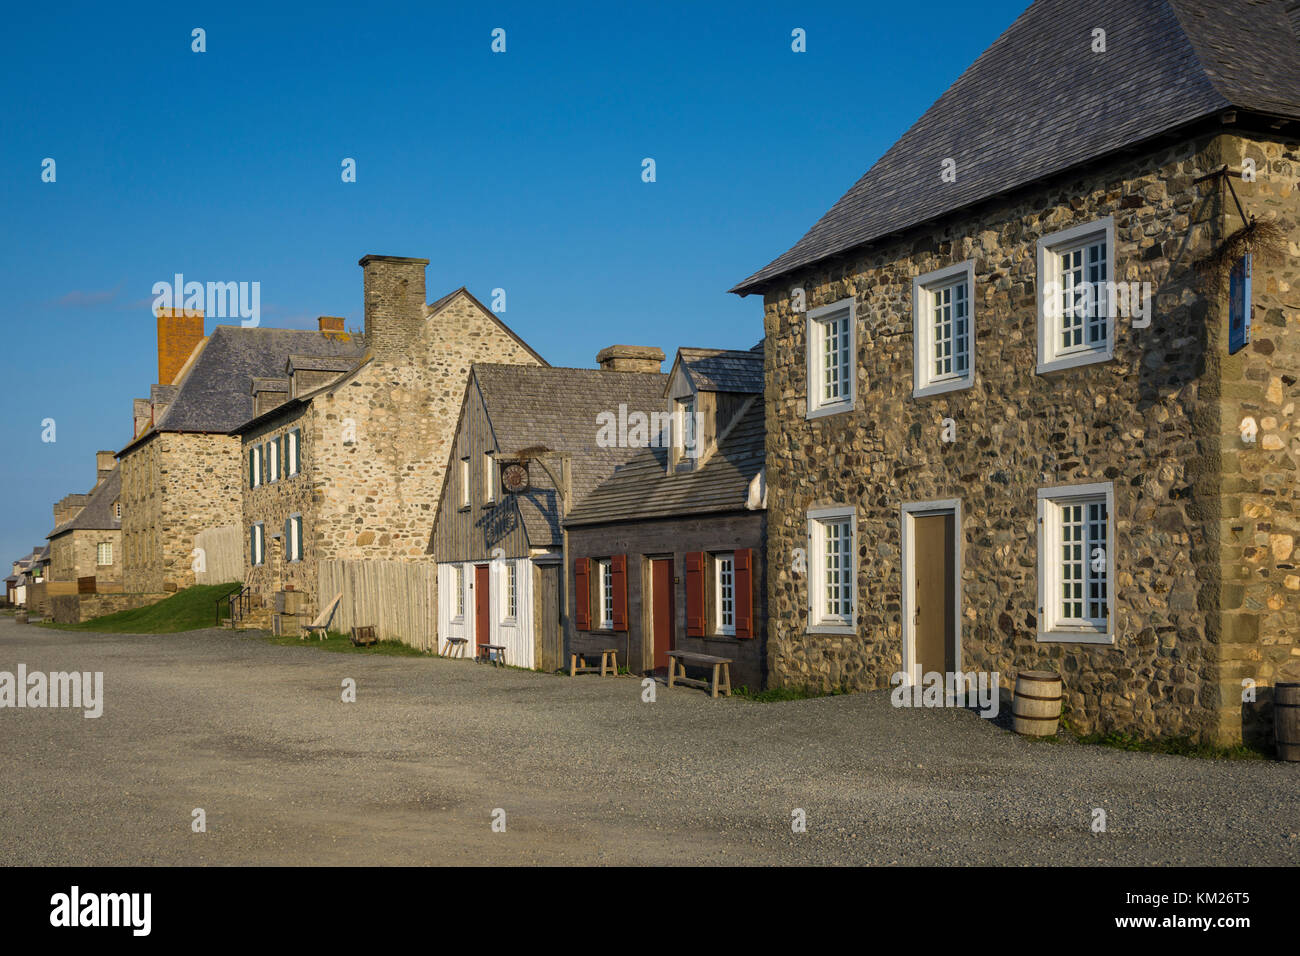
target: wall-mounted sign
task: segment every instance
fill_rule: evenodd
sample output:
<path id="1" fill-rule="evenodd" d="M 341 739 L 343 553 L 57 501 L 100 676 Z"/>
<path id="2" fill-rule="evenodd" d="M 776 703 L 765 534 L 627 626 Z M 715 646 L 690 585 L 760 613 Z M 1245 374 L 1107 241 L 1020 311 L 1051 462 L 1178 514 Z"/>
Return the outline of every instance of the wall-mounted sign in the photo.
<path id="1" fill-rule="evenodd" d="M 1234 263 L 1229 276 L 1229 353 L 1232 354 L 1242 349 L 1251 341 L 1251 255 L 1247 253 Z"/>
<path id="2" fill-rule="evenodd" d="M 520 493 L 529 489 L 529 472 L 526 460 L 503 463 L 501 470 L 502 488 L 509 493 Z"/>

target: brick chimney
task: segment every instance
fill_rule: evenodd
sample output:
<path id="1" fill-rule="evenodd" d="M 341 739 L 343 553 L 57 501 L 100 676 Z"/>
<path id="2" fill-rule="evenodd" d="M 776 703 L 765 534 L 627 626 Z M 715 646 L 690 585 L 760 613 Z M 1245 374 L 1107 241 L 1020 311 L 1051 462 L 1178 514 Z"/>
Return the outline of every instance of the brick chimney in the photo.
<path id="1" fill-rule="evenodd" d="M 612 345 L 601 350 L 597 356 L 597 361 L 601 369 L 612 371 L 655 373 L 661 372 L 661 366 L 666 354 L 658 347 L 622 345 Z"/>
<path id="2" fill-rule="evenodd" d="M 321 316 L 318 319 L 318 330 L 323 333 L 334 332 L 341 333 L 345 332 L 345 317 Z"/>
<path id="3" fill-rule="evenodd" d="M 157 315 L 158 382 L 164 385 L 170 385 L 204 336 L 204 315 L 202 311 L 179 309 L 159 309 Z"/>
<path id="4" fill-rule="evenodd" d="M 96 486 L 108 477 L 116 466 L 116 460 L 115 453 L 110 450 L 101 450 L 96 452 L 96 461 L 97 475 Z"/>
<path id="5" fill-rule="evenodd" d="M 415 361 L 425 318 L 425 270 L 428 259 L 367 255 L 358 260 L 363 269 L 364 321 L 366 346 L 377 362 L 405 364 Z"/>

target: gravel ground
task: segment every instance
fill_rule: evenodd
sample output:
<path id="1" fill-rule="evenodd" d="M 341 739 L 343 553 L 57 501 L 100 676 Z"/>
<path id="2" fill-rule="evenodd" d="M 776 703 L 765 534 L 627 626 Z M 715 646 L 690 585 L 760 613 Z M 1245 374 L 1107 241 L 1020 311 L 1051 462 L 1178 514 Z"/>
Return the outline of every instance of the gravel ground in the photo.
<path id="1" fill-rule="evenodd" d="M 103 671 L 104 714 L 88 721 L 79 710 L 0 709 L 0 859 L 9 864 L 708 864 L 1300 864 L 1300 765 L 1201 760 L 1023 740 L 965 710 L 895 710 L 885 692 L 772 704 L 712 699 L 696 689 L 657 687 L 657 702 L 643 704 L 638 680 L 559 677 L 444 660 L 358 656 L 271 645 L 255 636 L 214 629 L 159 637 L 52 632 L 0 618 L 0 671 Z M 1108 831 L 1091 833 L 1092 808 L 1106 810 Z M 340 701 L 342 679 L 356 680 L 357 702 Z M 793 809 L 806 811 L 807 833 L 791 833 Z M 191 812 L 206 811 L 207 833 L 191 832 Z M 495 808 L 506 813 L 506 833 L 491 831 Z"/>

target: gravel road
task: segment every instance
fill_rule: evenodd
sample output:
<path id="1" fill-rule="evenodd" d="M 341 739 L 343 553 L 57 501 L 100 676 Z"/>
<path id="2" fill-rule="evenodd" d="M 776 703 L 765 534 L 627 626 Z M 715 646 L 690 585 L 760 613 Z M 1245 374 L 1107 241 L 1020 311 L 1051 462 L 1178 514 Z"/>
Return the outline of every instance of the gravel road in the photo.
<path id="1" fill-rule="evenodd" d="M 772 704 L 712 699 L 696 689 L 658 687 L 655 703 L 642 702 L 640 681 L 585 676 L 574 679 L 444 660 L 351 655 L 272 645 L 254 635 L 212 629 L 162 637 L 53 632 L 0 618 L 0 671 L 103 671 L 104 711 L 96 720 L 77 710 L 1 709 L 0 719 L 0 859 L 9 864 L 936 864 L 1223 864 L 1300 864 L 1300 763 L 1210 761 L 1023 740 L 965 710 L 895 710 L 885 692 Z M 1093 807 L 1106 810 L 1107 832 L 1092 833 Z M 340 700 L 345 677 L 356 681 L 356 703 Z M 207 831 L 191 831 L 193 809 L 205 810 Z M 806 813 L 807 831 L 792 833 L 793 810 Z M 505 833 L 491 829 L 496 809 L 505 811 Z"/>

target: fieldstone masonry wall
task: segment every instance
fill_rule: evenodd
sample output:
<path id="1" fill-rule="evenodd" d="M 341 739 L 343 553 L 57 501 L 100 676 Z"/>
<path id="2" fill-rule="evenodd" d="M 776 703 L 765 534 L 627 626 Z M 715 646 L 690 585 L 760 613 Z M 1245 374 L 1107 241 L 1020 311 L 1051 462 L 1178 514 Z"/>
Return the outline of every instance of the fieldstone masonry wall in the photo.
<path id="1" fill-rule="evenodd" d="M 1282 359 L 1298 318 L 1281 301 L 1295 301 L 1296 144 L 1258 144 L 1262 179 L 1247 195 L 1290 221 L 1291 257 L 1280 273 L 1256 273 L 1256 341 L 1244 355 L 1226 358 L 1226 308 L 1201 296 L 1193 263 L 1211 252 L 1225 231 L 1225 192 L 1195 179 L 1221 166 L 1234 138 L 1221 135 L 1127 159 L 878 245 L 863 255 L 792 276 L 766 295 L 768 463 L 769 664 L 773 684 L 882 689 L 902 664 L 900 508 L 905 503 L 957 497 L 963 505 L 962 643 L 964 669 L 1000 671 L 1006 693 L 1020 668 L 1051 667 L 1064 676 L 1069 720 L 1075 728 L 1239 740 L 1242 723 L 1238 670 L 1265 671 L 1294 653 L 1300 574 L 1293 571 L 1296 433 L 1279 424 L 1294 412 L 1295 356 Z M 1151 282 L 1155 312 L 1150 329 L 1117 321 L 1113 361 L 1037 375 L 1037 239 L 1109 215 L 1116 223 L 1115 280 Z M 1038 642 L 1036 491 L 1044 486 L 1113 482 L 1117 554 L 1113 556 L 1115 644 L 1108 646 Z M 968 259 L 974 261 L 975 382 L 971 388 L 918 399 L 912 398 L 912 278 Z M 807 576 L 793 571 L 793 551 L 806 547 L 807 509 L 841 503 L 858 507 L 857 635 L 807 634 Z M 857 405 L 853 412 L 806 420 L 805 315 L 791 310 L 790 288 L 804 287 L 809 309 L 853 296 L 857 306 Z M 1268 415 L 1280 446 L 1230 452 L 1239 410 L 1251 406 Z M 941 422 L 950 416 L 957 424 L 957 442 L 940 441 Z M 1226 384 L 1221 408 L 1219 368 Z"/>

